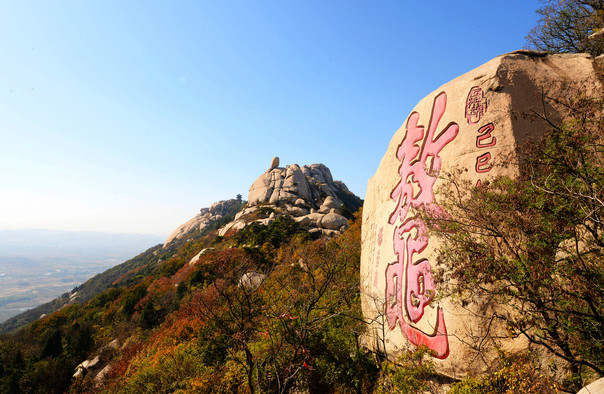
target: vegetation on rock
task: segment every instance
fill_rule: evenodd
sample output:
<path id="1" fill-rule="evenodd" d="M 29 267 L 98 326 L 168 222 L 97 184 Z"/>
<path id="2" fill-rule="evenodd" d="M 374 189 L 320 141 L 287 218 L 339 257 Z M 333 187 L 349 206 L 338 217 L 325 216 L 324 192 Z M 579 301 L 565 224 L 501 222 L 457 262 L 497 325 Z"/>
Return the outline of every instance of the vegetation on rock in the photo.
<path id="1" fill-rule="evenodd" d="M 518 164 L 522 173 L 517 178 L 499 177 L 476 187 L 464 181 L 463 173 L 449 174 L 446 185 L 441 191 L 442 205 L 448 215 L 427 217 L 431 229 L 443 239 L 440 255 L 442 294 L 455 294 L 460 300 L 491 299 L 499 305 L 485 319 L 496 319 L 507 323 L 509 337 L 522 336 L 531 343 L 546 348 L 555 358 L 555 365 L 564 359 L 573 374 L 563 385 L 571 389 L 579 389 L 587 376 L 604 374 L 604 147 L 603 122 L 604 101 L 580 97 L 567 102 L 572 115 L 561 125 L 552 124 L 552 129 L 539 141 L 535 141 L 525 148 Z"/>

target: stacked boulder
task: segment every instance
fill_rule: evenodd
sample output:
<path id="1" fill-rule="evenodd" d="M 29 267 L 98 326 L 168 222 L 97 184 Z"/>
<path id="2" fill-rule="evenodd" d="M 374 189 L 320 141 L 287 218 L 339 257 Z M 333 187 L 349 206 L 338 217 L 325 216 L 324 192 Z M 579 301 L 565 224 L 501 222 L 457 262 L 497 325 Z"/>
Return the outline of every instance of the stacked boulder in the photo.
<path id="1" fill-rule="evenodd" d="M 232 235 L 254 221 L 268 226 L 276 219 L 277 215 L 289 215 L 312 234 L 329 237 L 337 236 L 348 227 L 347 214 L 357 211 L 364 202 L 349 190 L 343 182 L 334 180 L 329 169 L 324 164 L 316 164 L 300 166 L 295 164 L 279 167 L 279 157 L 272 158 L 270 168 L 259 177 L 251 186 L 247 205 L 243 205 L 244 201 L 232 199 L 218 202 L 207 208 L 202 208 L 199 214 L 173 231 L 164 244 L 164 248 L 197 230 L 201 230 L 215 223 L 239 209 L 233 220 L 224 225 L 218 232 L 219 236 Z"/>
<path id="2" fill-rule="evenodd" d="M 284 168 L 278 167 L 279 159 L 274 157 L 270 168 L 257 179 L 250 188 L 248 200 L 248 206 L 236 215 L 234 221 L 228 224 L 219 231 L 219 235 L 225 235 L 243 228 L 252 221 L 257 221 L 267 226 L 276 218 L 275 213 L 291 215 L 302 227 L 309 228 L 311 233 L 317 233 L 324 236 L 336 236 L 348 226 L 347 219 L 342 213 L 346 211 L 353 212 L 359 209 L 362 205 L 362 200 L 348 190 L 345 184 L 339 181 L 334 181 L 329 168 L 322 164 L 316 164 L 301 166 L 295 164 L 289 165 Z M 273 212 L 266 218 L 254 218 L 261 207 L 268 207 Z"/>

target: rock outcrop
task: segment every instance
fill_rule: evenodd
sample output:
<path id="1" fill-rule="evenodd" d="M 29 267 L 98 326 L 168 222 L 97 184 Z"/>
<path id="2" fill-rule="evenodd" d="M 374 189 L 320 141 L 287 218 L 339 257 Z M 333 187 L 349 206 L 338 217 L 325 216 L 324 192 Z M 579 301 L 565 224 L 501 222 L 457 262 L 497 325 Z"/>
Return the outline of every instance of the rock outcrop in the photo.
<path id="1" fill-rule="evenodd" d="M 102 354 L 97 354 L 94 358 L 86 360 L 79 364 L 75 369 L 75 373 L 73 374 L 73 378 L 78 379 L 88 375 L 94 376 L 94 380 L 98 386 L 103 383 L 107 375 L 112 368 L 112 365 L 103 360 L 102 353 L 113 350 L 119 354 L 120 344 L 119 339 L 115 339 L 102 348 L 100 352 Z"/>
<path id="2" fill-rule="evenodd" d="M 234 221 L 228 224 L 219 231 L 219 235 L 226 235 L 245 227 L 250 221 L 256 221 L 268 226 L 275 218 L 274 213 L 291 215 L 303 227 L 315 230 L 322 235 L 330 237 L 336 236 L 348 226 L 346 217 L 342 214 L 341 209 L 346 208 L 350 213 L 358 210 L 362 205 L 362 200 L 349 191 L 343 182 L 333 180 L 330 170 L 324 164 L 314 164 L 301 167 L 295 163 L 284 168 L 276 167 L 270 169 L 256 179 L 249 191 L 248 206 L 236 215 Z M 264 218 L 255 214 L 260 207 L 269 208 L 273 212 L 271 216 Z"/>
<path id="3" fill-rule="evenodd" d="M 196 230 L 201 230 L 223 218 L 226 215 L 241 207 L 242 202 L 235 199 L 230 199 L 225 201 L 221 201 L 213 204 L 208 208 L 202 208 L 199 213 L 193 218 L 180 226 L 173 231 L 164 243 L 164 248 L 166 248 L 174 241 L 184 237 L 192 232 Z"/>
<path id="4" fill-rule="evenodd" d="M 318 208 L 328 198 L 333 207 L 339 207 L 346 203 L 353 210 L 357 210 L 363 203 L 341 182 L 333 180 L 330 170 L 324 164 L 314 164 L 301 167 L 295 163 L 284 168 L 275 167 L 261 175 L 250 188 L 248 200 L 249 205 L 255 205 L 265 203 L 274 203 L 278 201 L 299 205 L 299 200 L 306 202 L 309 207 Z"/>
<path id="5" fill-rule="evenodd" d="M 296 164 L 288 165 L 284 168 L 278 167 L 280 158 L 274 157 L 271 163 L 271 167 L 254 182 L 250 189 L 247 206 L 233 199 L 213 204 L 210 208 L 202 208 L 199 214 L 173 231 L 164 244 L 164 249 L 175 241 L 197 230 L 202 230 L 238 210 L 233 219 L 219 229 L 218 235 L 223 236 L 235 233 L 254 221 L 270 226 L 278 214 L 291 215 L 301 226 L 309 229 L 320 236 L 334 237 L 348 226 L 347 219 L 344 214 L 357 211 L 362 205 L 362 200 L 351 192 L 342 181 L 333 181 L 330 169 L 322 164 L 314 164 L 301 167 Z M 191 260 L 190 264 L 195 264 L 200 254 Z"/>
<path id="6" fill-rule="evenodd" d="M 460 168 L 476 185 L 496 175 L 516 176 L 520 171 L 517 167 L 498 165 L 505 156 L 513 158 L 519 146 L 541 135 L 549 128 L 545 121 L 524 114 L 538 113 L 559 119 L 564 113 L 564 107 L 544 98 L 564 99 L 579 92 L 591 96 L 601 95 L 603 88 L 594 60 L 588 55 L 548 55 L 525 50 L 500 56 L 442 86 L 419 102 L 400 129 L 395 133 L 375 175 L 369 180 L 363 212 L 362 258 L 361 267 L 363 312 L 368 320 L 373 320 L 373 334 L 367 339 L 370 345 L 395 356 L 405 349 L 425 345 L 436 353 L 436 369 L 438 373 L 457 379 L 469 373 L 481 373 L 497 356 L 497 348 L 508 351 L 525 350 L 529 344 L 521 339 L 510 339 L 503 327 L 478 318 L 473 312 L 484 315 L 490 306 L 486 300 L 463 300 L 469 304 L 466 308 L 437 293 L 432 273 L 436 266 L 436 253 L 439 243 L 425 231 L 425 223 L 414 213 L 423 207 L 438 209 L 439 174 Z M 487 347 L 483 342 L 489 329 L 492 338 Z"/>

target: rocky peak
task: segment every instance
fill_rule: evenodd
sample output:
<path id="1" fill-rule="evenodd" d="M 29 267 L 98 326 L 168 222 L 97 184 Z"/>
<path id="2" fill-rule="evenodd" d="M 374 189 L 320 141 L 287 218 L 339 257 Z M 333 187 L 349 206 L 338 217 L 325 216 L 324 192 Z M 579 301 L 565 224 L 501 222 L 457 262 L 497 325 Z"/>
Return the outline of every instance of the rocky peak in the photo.
<path id="1" fill-rule="evenodd" d="M 334 181 L 330 170 L 324 164 L 315 164 L 300 166 L 296 164 L 288 165 L 284 168 L 280 167 L 272 167 L 258 178 L 252 185 L 249 192 L 248 202 L 250 206 L 265 203 L 273 204 L 279 202 L 292 203 L 301 198 L 312 208 L 319 208 L 328 197 L 339 207 L 345 205 L 349 210 L 356 211 L 362 204 L 361 200 L 348 190 L 344 183 L 338 181 Z"/>
<path id="2" fill-rule="evenodd" d="M 292 217 L 303 227 L 308 228 L 309 232 L 328 237 L 336 236 L 348 227 L 346 212 L 356 212 L 362 205 L 362 200 L 348 190 L 345 184 L 339 181 L 334 181 L 330 170 L 323 164 L 305 165 L 301 167 L 297 164 L 288 165 L 284 167 L 278 167 L 279 160 L 277 157 L 272 160 L 270 168 L 256 179 L 249 191 L 248 205 L 236 215 L 234 220 L 220 229 L 219 235 L 231 234 L 243 228 L 248 224 L 255 221 L 265 225 L 270 225 L 275 219 L 275 213 L 288 215 Z M 273 213 L 266 218 L 260 213 L 261 209 L 269 210 Z"/>
<path id="3" fill-rule="evenodd" d="M 256 179 L 250 189 L 247 207 L 243 205 L 244 202 L 232 199 L 215 203 L 208 208 L 202 208 L 199 214 L 176 229 L 165 242 L 164 248 L 168 247 L 171 243 L 197 230 L 202 230 L 219 222 L 236 213 L 233 220 L 225 224 L 219 231 L 220 236 L 232 234 L 255 221 L 268 226 L 275 220 L 277 214 L 284 214 L 292 216 L 303 227 L 322 236 L 336 236 L 349 225 L 344 214 L 357 211 L 362 205 L 362 199 L 350 192 L 343 182 L 334 181 L 330 170 L 324 164 L 316 164 L 300 166 L 296 164 L 279 167 L 279 157 L 272 158 L 270 168 Z M 272 212 L 266 215 L 262 214 L 262 209 Z"/>

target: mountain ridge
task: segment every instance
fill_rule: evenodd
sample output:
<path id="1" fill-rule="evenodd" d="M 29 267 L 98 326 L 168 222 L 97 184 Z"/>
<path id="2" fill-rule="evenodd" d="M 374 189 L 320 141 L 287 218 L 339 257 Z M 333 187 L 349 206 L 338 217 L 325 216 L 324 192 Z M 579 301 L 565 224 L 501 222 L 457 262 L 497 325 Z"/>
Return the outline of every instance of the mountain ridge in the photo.
<path id="1" fill-rule="evenodd" d="M 340 236 L 341 230 L 322 228 L 320 219 L 329 216 L 334 217 L 340 225 L 346 227 L 347 219 L 340 212 L 349 217 L 362 206 L 362 199 L 350 192 L 343 182 L 333 180 L 330 170 L 324 164 L 315 164 L 301 167 L 296 164 L 284 168 L 274 167 L 262 174 L 258 179 L 263 179 L 268 175 L 292 169 L 297 173 L 306 168 L 305 182 L 314 185 L 305 187 L 306 193 L 300 194 L 290 188 L 288 195 L 270 201 L 257 198 L 252 206 L 242 199 L 232 199 L 219 201 L 206 208 L 201 208 L 198 215 L 176 228 L 163 244 L 156 245 L 137 255 L 98 274 L 53 300 L 17 315 L 0 324 L 0 333 L 4 333 L 14 331 L 40 318 L 75 303 L 84 304 L 99 294 L 117 285 L 121 280 L 127 283 L 127 275 L 135 270 L 153 271 L 153 266 L 157 266 L 174 254 L 183 243 L 200 238 L 214 231 L 220 236 L 232 236 L 238 231 L 255 222 L 265 226 L 273 223 L 277 215 L 291 216 L 297 223 L 310 230 L 315 238 L 322 236 L 329 237 Z M 304 198 L 303 208 L 290 204 Z M 272 216 L 263 217 L 259 212 L 271 210 Z M 275 189 L 274 184 L 269 182 L 265 189 Z M 253 192 L 257 179 L 250 189 L 251 197 Z M 301 208 L 306 215 L 299 215 Z M 320 209 L 313 208 L 307 209 L 309 205 Z M 87 232 L 92 235 L 98 232 Z M 340 198 L 348 203 L 342 202 Z"/>

